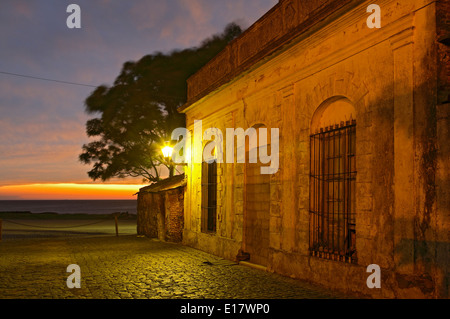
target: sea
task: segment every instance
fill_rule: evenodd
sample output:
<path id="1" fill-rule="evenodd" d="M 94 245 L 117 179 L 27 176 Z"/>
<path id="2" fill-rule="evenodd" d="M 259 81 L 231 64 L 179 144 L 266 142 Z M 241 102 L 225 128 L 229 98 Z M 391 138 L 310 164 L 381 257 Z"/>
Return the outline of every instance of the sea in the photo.
<path id="1" fill-rule="evenodd" d="M 0 212 L 20 212 L 43 213 L 74 214 L 103 214 L 122 213 L 137 214 L 137 200 L 0 200 Z"/>

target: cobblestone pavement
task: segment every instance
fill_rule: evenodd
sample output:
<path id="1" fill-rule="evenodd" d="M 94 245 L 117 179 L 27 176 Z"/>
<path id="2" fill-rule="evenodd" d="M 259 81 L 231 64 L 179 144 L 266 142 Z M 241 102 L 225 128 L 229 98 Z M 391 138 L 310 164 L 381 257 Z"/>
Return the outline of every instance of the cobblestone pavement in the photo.
<path id="1" fill-rule="evenodd" d="M 321 287 L 314 286 L 300 281 L 233 263 L 186 246 L 160 242 L 155 240 L 133 236 L 116 237 L 25 239 L 0 242 L 0 299 L 174 299 L 296 299 L 345 298 L 345 296 L 330 292 Z M 69 289 L 66 284 L 69 274 L 66 270 L 69 264 L 78 264 L 81 269 L 81 289 Z"/>

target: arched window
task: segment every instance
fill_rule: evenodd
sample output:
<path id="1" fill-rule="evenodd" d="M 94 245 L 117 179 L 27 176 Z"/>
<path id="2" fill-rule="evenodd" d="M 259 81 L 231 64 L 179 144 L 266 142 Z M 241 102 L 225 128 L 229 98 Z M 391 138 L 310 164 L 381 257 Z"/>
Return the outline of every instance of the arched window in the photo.
<path id="1" fill-rule="evenodd" d="M 314 114 L 311 125 L 310 148 L 310 247 L 311 255 L 322 258 L 348 262 L 356 262 L 356 222 L 355 217 L 356 157 L 356 116 L 354 107 L 348 99 L 342 98 L 333 98 L 322 104 Z"/>

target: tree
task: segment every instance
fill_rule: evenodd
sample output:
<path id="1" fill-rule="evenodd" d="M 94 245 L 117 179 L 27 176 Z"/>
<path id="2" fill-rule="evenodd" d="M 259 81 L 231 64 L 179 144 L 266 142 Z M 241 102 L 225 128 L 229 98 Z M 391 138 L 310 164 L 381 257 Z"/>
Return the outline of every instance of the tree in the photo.
<path id="1" fill-rule="evenodd" d="M 82 163 L 93 166 L 87 175 L 92 179 L 106 181 L 112 178 L 141 177 L 148 182 L 155 182 L 160 181 L 159 166 L 169 166 L 160 153 L 160 146 L 170 135 L 173 129 L 186 126 L 184 115 L 178 113 L 177 109 L 187 101 L 187 79 L 221 51 L 231 41 L 242 33 L 242 29 L 236 23 L 231 23 L 225 29 L 223 33 L 215 35 L 203 41 L 199 47 L 173 51 L 167 54 L 159 52 L 145 56 L 137 62 L 126 62 L 112 87 L 100 86 L 85 100 L 86 113 L 99 115 L 86 123 L 86 132 L 88 136 L 98 139 L 82 147 L 83 152 L 79 155 L 79 159 Z"/>

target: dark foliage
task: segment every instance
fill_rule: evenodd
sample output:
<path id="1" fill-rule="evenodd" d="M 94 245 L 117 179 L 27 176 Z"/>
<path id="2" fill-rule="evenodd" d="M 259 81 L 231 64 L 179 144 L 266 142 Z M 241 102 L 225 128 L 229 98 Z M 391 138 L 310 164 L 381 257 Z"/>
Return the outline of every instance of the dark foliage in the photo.
<path id="1" fill-rule="evenodd" d="M 185 127 L 185 120 L 183 115 L 177 112 L 177 108 L 186 103 L 187 91 L 187 79 L 196 72 L 223 49 L 232 40 L 242 33 L 242 29 L 237 25 L 233 23 L 227 26 L 222 34 L 215 35 L 203 41 L 199 47 L 173 51 L 167 54 L 158 52 L 144 57 L 137 62 L 126 62 L 112 87 L 100 86 L 86 99 L 85 104 L 87 113 L 99 115 L 86 123 L 87 136 L 99 139 L 83 146 L 83 153 L 79 155 L 80 162 L 94 166 L 88 173 L 90 179 L 106 181 L 114 177 L 122 178 L 129 177 L 143 177 L 145 181 L 155 182 L 160 179 L 158 167 L 167 164 L 160 153 L 160 147 L 170 136 L 173 129 L 180 127 Z"/>

